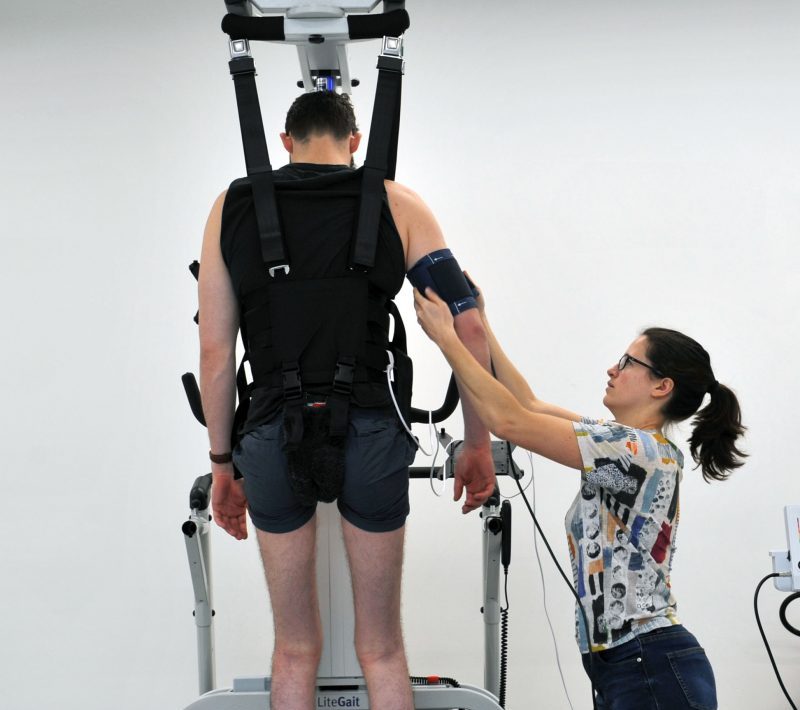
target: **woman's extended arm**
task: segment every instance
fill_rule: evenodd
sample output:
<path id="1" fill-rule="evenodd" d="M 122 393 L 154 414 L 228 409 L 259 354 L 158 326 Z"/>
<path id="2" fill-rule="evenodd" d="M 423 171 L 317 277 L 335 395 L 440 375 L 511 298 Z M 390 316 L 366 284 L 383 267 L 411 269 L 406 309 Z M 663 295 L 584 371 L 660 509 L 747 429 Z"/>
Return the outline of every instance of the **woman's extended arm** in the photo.
<path id="1" fill-rule="evenodd" d="M 582 462 L 574 430 L 570 421 L 559 416 L 529 409 L 502 383 L 494 378 L 478 364 L 456 335 L 453 326 L 453 319 L 448 306 L 434 293 L 429 288 L 424 296 L 415 290 L 415 307 L 420 324 L 429 336 L 440 348 L 462 384 L 467 389 L 479 416 L 492 433 L 501 438 L 575 469 L 582 470 Z M 513 368 L 514 377 L 523 379 L 506 357 L 505 361 Z M 530 389 L 525 382 L 525 388 Z"/>
<path id="2" fill-rule="evenodd" d="M 485 300 L 481 291 L 477 299 L 479 310 L 488 338 L 492 365 L 497 378 L 514 396 L 523 407 L 532 412 L 555 416 L 573 421 L 580 421 L 581 417 L 575 413 L 537 398 L 526 380 L 503 350 L 492 329 L 485 311 Z"/>

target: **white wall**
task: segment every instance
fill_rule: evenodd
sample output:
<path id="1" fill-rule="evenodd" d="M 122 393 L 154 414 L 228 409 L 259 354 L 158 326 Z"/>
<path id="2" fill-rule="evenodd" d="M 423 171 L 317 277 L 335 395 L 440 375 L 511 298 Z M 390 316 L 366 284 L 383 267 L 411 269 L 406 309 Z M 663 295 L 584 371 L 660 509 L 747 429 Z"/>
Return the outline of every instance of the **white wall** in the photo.
<path id="1" fill-rule="evenodd" d="M 543 398 L 599 416 L 606 370 L 643 326 L 663 323 L 698 337 L 710 351 L 718 378 L 739 393 L 748 429 L 749 463 L 726 484 L 703 485 L 698 472 L 687 470 L 674 584 L 682 618 L 705 644 L 717 674 L 721 707 L 731 710 L 785 708 L 755 627 L 751 598 L 756 582 L 771 569 L 767 549 L 785 545 L 781 506 L 800 499 L 793 459 L 798 344 L 800 153 L 800 6 L 788 0 L 675 0 L 669 3 L 586 0 L 492 3 L 412 0 L 398 178 L 418 190 L 436 212 L 460 260 L 486 291 L 497 332 Z M 0 162 L 2 350 L 2 452 L 0 705 L 11 710 L 177 708 L 192 699 L 196 684 L 190 586 L 181 533 L 189 483 L 207 469 L 205 432 L 190 417 L 178 377 L 197 363 L 194 284 L 185 266 L 198 255 L 204 219 L 215 196 L 243 169 L 224 38 L 218 30 L 223 2 L 43 2 L 5 4 L 0 15 Z M 453 675 L 469 683 L 481 683 L 479 523 L 417 483 L 413 487 L 405 588 L 406 633 L 413 673 Z M 521 505 L 515 505 L 509 708 L 566 708 L 546 626 L 529 522 Z M 271 640 L 270 620 L 255 545 L 215 535 L 219 679 L 266 670 Z M 300 72 L 292 49 L 270 46 L 257 48 L 265 120 L 277 164 L 280 147 L 276 137 Z M 571 601 L 547 560 L 543 561 L 550 611 L 575 708 L 589 708 L 588 687 L 571 638 Z M 570 471 L 536 459 L 540 520 L 564 563 L 562 520 L 577 485 Z M 414 326 L 409 291 L 400 297 L 410 325 L 417 368 L 416 404 L 437 406 L 448 376 L 442 358 Z M 761 598 L 766 627 L 789 688 L 800 699 L 798 640 L 779 627 L 776 609 L 784 597 L 767 585 Z M 350 64 L 363 83 L 355 98 L 364 129 L 368 128 L 377 44 L 354 47 Z"/>

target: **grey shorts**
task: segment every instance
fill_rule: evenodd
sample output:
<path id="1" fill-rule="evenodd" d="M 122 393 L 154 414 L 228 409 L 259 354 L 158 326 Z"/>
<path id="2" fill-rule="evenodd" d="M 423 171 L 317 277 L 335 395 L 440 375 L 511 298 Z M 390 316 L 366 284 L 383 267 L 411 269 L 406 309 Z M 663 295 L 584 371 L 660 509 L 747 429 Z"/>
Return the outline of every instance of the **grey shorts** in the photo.
<path id="1" fill-rule="evenodd" d="M 371 532 L 388 532 L 402 527 L 409 512 L 408 468 L 414 459 L 416 448 L 400 424 L 395 413 L 351 407 L 345 455 L 345 473 L 343 490 L 336 503 L 343 518 L 360 529 Z M 250 516 L 257 529 L 273 533 L 283 533 L 298 529 L 313 517 L 316 505 L 306 506 L 297 501 L 289 485 L 286 455 L 283 450 L 283 419 L 281 415 L 245 435 L 233 452 L 235 464 L 243 476 Z"/>

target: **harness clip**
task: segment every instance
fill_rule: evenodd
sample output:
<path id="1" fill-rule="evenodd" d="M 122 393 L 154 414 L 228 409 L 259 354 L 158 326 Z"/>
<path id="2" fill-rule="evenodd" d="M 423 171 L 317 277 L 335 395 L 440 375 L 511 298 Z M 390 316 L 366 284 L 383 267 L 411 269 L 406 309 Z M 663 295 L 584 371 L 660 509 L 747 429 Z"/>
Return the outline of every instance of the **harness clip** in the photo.
<path id="1" fill-rule="evenodd" d="M 268 269 L 270 276 L 274 278 L 276 271 L 283 269 L 284 275 L 288 275 L 290 271 L 290 265 L 286 264 L 270 267 Z"/>
<path id="2" fill-rule="evenodd" d="M 352 387 L 355 371 L 355 362 L 349 362 L 338 360 L 336 367 L 333 385 L 333 391 L 338 394 L 344 395 L 348 395 L 352 392 Z"/>
<path id="3" fill-rule="evenodd" d="M 299 366 L 295 363 L 283 367 L 282 375 L 284 395 L 287 400 L 299 399 L 302 395 L 302 385 L 299 370 Z"/>

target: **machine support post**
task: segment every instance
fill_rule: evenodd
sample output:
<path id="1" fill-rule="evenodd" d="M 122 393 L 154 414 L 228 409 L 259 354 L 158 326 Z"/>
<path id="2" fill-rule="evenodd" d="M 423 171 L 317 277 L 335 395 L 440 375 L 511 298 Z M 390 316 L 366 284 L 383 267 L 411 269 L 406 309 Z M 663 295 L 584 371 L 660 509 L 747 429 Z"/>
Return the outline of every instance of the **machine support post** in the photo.
<path id="1" fill-rule="evenodd" d="M 195 600 L 194 617 L 197 635 L 199 691 L 201 695 L 215 688 L 216 684 L 215 671 L 212 594 L 209 532 L 210 520 L 207 508 L 201 511 L 193 510 L 189 520 L 182 525 L 189 564 Z"/>
<path id="2" fill-rule="evenodd" d="M 500 656 L 499 641 L 501 614 L 500 595 L 500 569 L 502 538 L 502 526 L 500 516 L 500 506 L 492 500 L 490 505 L 484 506 L 483 511 L 484 522 L 483 529 L 483 607 L 485 650 L 484 687 L 495 696 L 499 697 L 500 683 Z"/>

